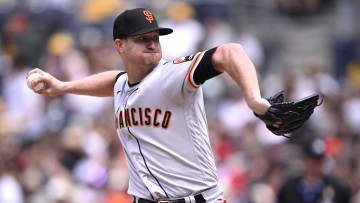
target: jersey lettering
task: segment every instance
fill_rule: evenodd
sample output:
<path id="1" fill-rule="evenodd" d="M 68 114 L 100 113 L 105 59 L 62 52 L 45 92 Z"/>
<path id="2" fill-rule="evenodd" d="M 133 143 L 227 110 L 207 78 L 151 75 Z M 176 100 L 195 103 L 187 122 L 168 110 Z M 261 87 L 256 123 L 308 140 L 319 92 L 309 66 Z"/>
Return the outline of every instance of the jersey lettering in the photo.
<path id="1" fill-rule="evenodd" d="M 120 130 L 122 128 L 124 128 L 123 115 L 122 111 L 120 111 L 119 118 L 119 126 Z"/>
<path id="2" fill-rule="evenodd" d="M 139 108 L 139 113 L 140 125 L 143 126 L 144 125 L 143 121 L 142 108 Z"/>
<path id="3" fill-rule="evenodd" d="M 160 124 L 157 120 L 158 114 L 161 114 L 162 113 L 160 109 L 156 109 L 155 111 L 153 124 L 155 127 L 159 127 L 160 125 Z"/>
<path id="4" fill-rule="evenodd" d="M 169 111 L 165 111 L 164 118 L 163 116 L 162 128 L 164 129 L 168 129 L 172 113 Z"/>
<path id="5" fill-rule="evenodd" d="M 145 125 L 150 126 L 151 124 L 151 118 L 150 113 L 151 115 L 151 109 L 149 108 L 145 108 L 145 116 L 147 120 L 145 121 Z"/>
<path id="6" fill-rule="evenodd" d="M 132 121 L 134 126 L 138 126 L 138 122 L 135 118 L 136 109 L 135 108 L 131 108 L 131 113 Z"/>
<path id="7" fill-rule="evenodd" d="M 128 108 L 124 109 L 119 112 L 119 116 L 115 118 L 116 125 L 117 129 L 121 129 L 125 127 L 138 126 L 147 126 L 160 127 L 164 129 L 168 129 L 170 122 L 172 114 L 172 112 L 168 110 L 165 111 L 164 114 L 161 112 L 164 112 L 160 109 L 156 109 L 153 111 L 149 108 L 145 108 L 144 114 L 145 120 L 144 122 L 143 119 L 143 113 L 142 108 L 137 108 L 139 109 L 133 108 L 130 109 Z M 161 117 L 162 113 L 163 114 L 165 116 Z M 124 119 L 125 121 L 125 126 L 124 123 Z"/>

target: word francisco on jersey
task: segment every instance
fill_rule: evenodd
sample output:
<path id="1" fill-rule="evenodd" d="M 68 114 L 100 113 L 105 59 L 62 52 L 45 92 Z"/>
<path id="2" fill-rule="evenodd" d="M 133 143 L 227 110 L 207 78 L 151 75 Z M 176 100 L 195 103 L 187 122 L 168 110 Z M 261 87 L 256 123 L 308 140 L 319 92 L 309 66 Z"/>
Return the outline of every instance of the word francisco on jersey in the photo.
<path id="1" fill-rule="evenodd" d="M 160 109 L 156 109 L 154 110 L 148 107 L 143 109 L 140 107 L 138 108 L 126 108 L 122 110 L 120 110 L 119 115 L 118 117 L 115 117 L 116 127 L 117 129 L 121 129 L 125 127 L 147 126 L 160 127 L 166 130 L 169 126 L 172 114 L 170 110 L 163 111 Z"/>

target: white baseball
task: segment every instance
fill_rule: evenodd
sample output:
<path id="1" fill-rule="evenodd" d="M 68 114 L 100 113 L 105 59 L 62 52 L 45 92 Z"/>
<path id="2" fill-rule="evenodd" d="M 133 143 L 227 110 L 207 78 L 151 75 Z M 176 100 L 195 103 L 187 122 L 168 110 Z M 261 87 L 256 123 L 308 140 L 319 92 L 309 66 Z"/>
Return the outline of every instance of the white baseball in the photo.
<path id="1" fill-rule="evenodd" d="M 38 73 L 35 73 L 31 74 L 29 77 L 28 75 L 27 82 L 27 86 L 31 89 L 35 90 L 36 91 L 43 89 L 45 89 L 45 83 L 43 82 L 38 83 L 35 87 L 33 84 L 34 80 L 39 77 L 42 76 Z"/>

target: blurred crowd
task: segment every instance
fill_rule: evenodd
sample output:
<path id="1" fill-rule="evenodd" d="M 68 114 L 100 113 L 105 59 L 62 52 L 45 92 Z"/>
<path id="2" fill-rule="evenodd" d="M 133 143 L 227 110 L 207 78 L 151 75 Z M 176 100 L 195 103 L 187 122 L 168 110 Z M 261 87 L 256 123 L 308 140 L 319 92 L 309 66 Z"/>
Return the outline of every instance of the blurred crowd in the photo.
<path id="1" fill-rule="evenodd" d="M 25 74 L 34 67 L 39 67 L 63 80 L 75 80 L 91 74 L 114 69 L 123 70 L 123 65 L 112 44 L 112 22 L 116 15 L 127 8 L 150 7 L 162 25 L 174 29 L 174 33 L 161 38 L 164 59 L 171 60 L 228 42 L 241 43 L 257 67 L 263 96 L 269 96 L 284 89 L 288 100 L 298 99 L 316 92 L 322 95 L 323 102 L 303 128 L 290 135 L 291 139 L 275 136 L 268 131 L 262 122 L 255 117 L 244 101 L 240 90 L 228 75 L 224 74 L 206 82 L 203 87 L 211 142 L 216 158 L 220 182 L 227 200 L 232 203 L 275 203 L 280 189 L 287 179 L 302 173 L 305 167 L 302 150 L 314 137 L 324 140 L 326 155 L 322 173 L 338 179 L 350 190 L 352 203 L 360 203 L 360 27 L 357 20 L 360 1 L 354 0 L 299 0 L 213 1 L 209 0 L 193 1 L 97 0 L 63 1 L 51 0 L 40 1 L 30 0 L 2 0 L 0 6 L 0 203 L 7 203 L 100 203 L 131 202 L 133 198 L 126 194 L 128 175 L 123 151 L 115 130 L 112 98 L 97 98 L 85 96 L 67 95 L 52 97 L 37 95 L 27 88 Z M 323 49 L 332 56 L 324 60 L 316 57 L 304 58 L 301 66 L 274 61 L 274 57 L 282 47 L 276 46 L 270 37 L 261 37 L 267 34 L 256 34 L 244 26 L 250 22 L 261 22 L 263 17 L 275 17 L 287 22 L 290 27 L 297 23 L 301 30 L 313 24 L 313 19 L 324 16 L 331 16 L 333 20 L 323 21 L 334 30 Z M 322 38 L 321 34 L 308 38 L 314 42 Z M 286 33 L 286 24 L 280 29 Z"/>

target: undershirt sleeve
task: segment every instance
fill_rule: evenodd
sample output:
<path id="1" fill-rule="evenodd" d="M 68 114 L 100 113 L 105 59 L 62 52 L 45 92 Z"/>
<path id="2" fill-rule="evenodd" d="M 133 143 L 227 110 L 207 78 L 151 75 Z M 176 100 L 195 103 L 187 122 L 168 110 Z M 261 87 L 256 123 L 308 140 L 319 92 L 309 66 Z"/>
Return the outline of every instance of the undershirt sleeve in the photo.
<path id="1" fill-rule="evenodd" d="M 222 73 L 222 72 L 217 71 L 214 67 L 213 63 L 212 62 L 212 57 L 217 48 L 218 47 L 215 47 L 205 52 L 204 55 L 194 71 L 193 78 L 193 79 L 196 84 L 196 85 L 200 85 L 204 83 L 205 81 L 214 77 Z"/>

